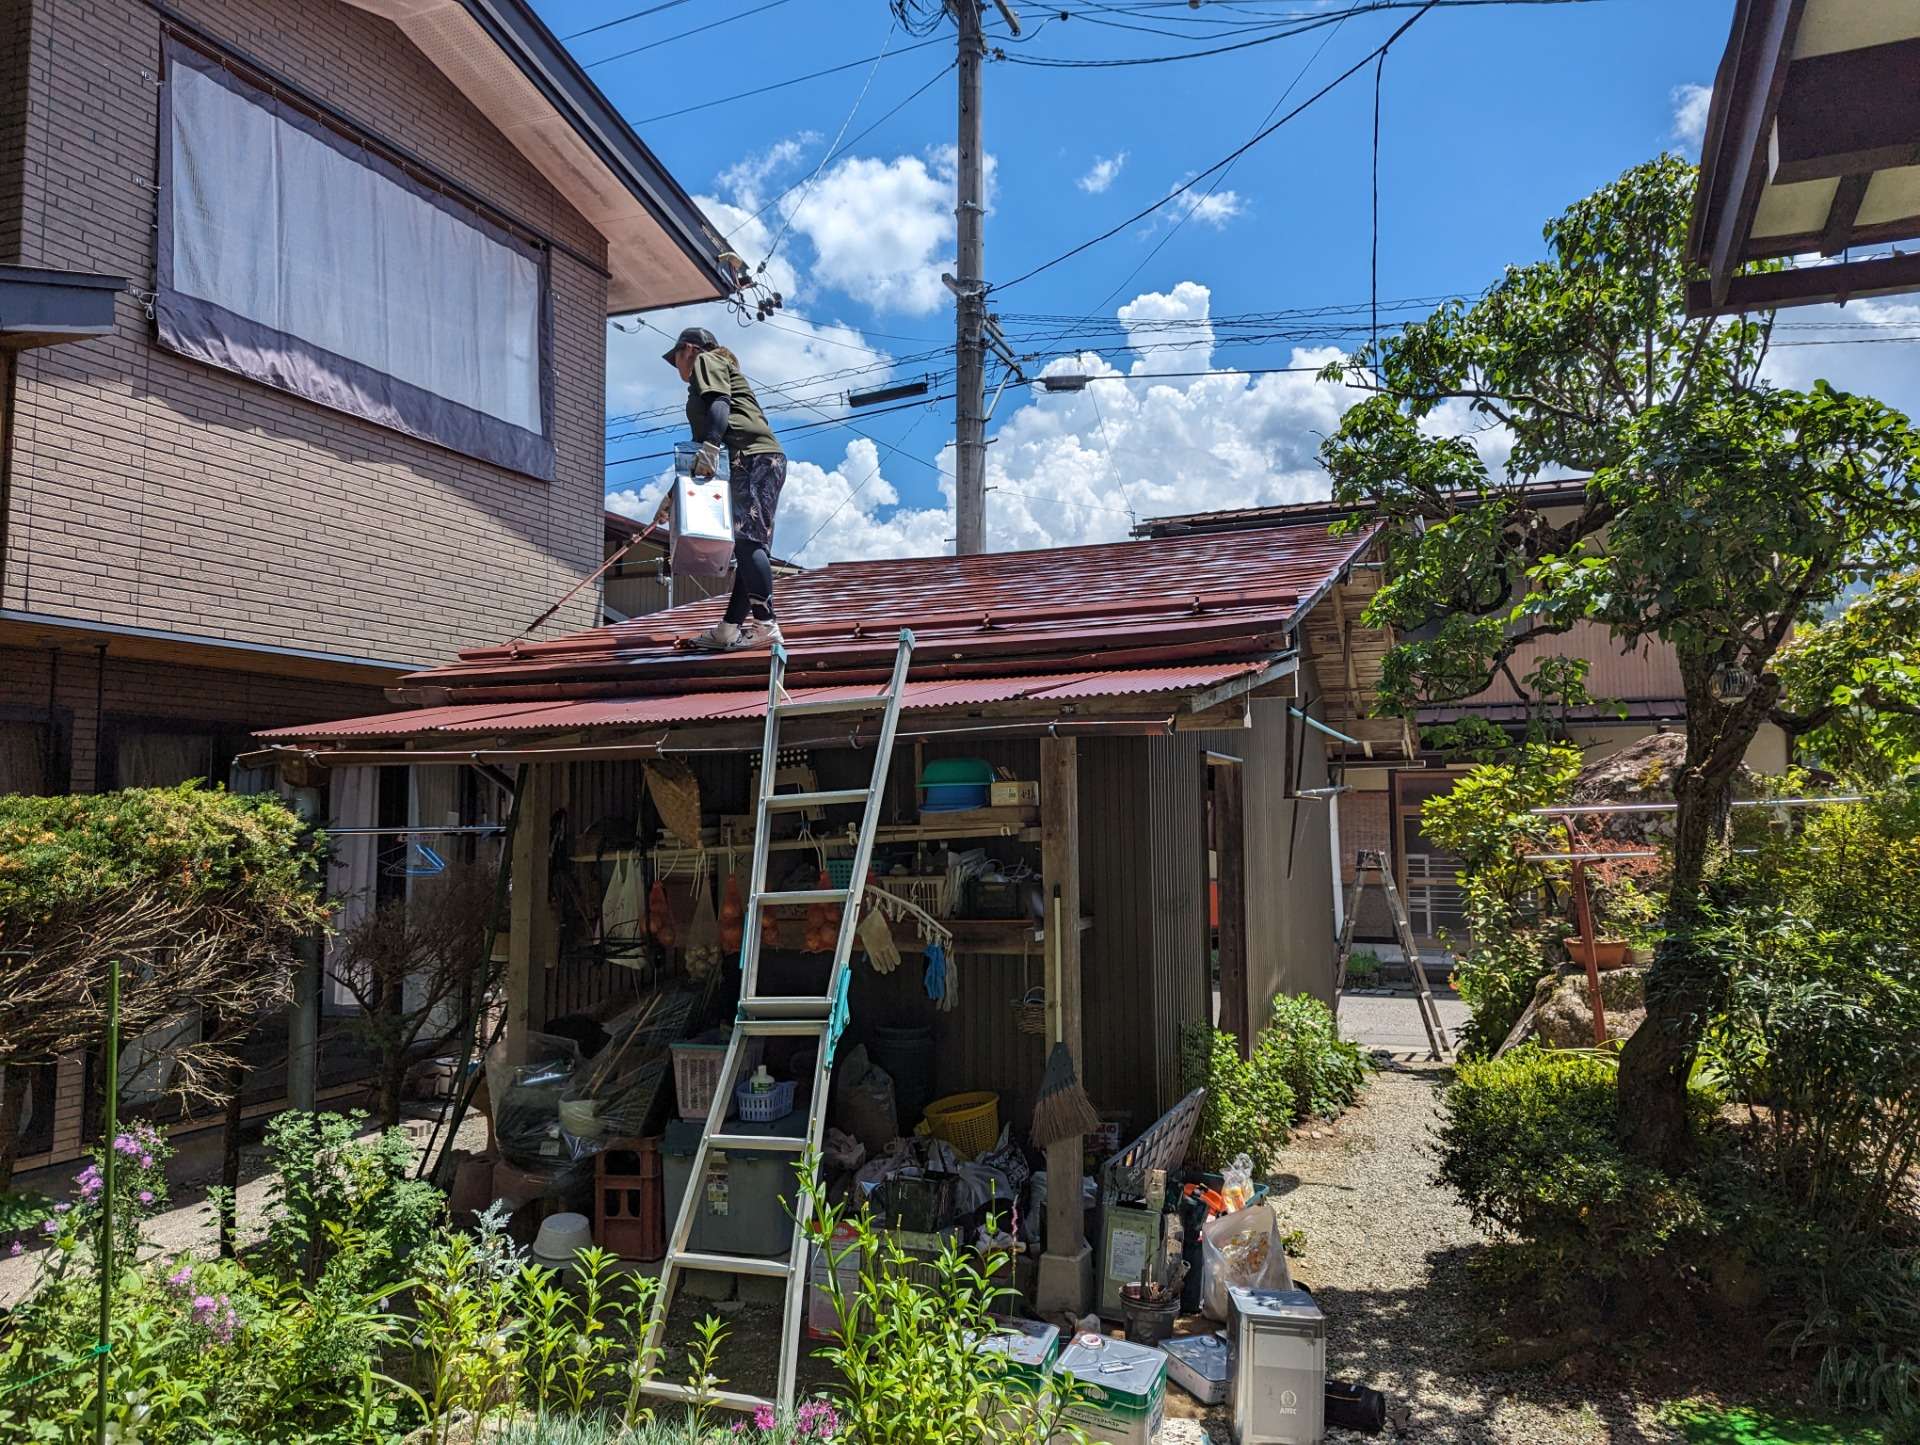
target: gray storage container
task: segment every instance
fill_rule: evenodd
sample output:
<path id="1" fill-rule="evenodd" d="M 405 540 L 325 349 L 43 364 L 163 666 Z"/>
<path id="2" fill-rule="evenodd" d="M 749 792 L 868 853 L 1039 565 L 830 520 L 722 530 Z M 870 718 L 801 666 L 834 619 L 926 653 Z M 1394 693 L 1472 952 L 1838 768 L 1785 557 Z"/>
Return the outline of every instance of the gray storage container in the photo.
<path id="1" fill-rule="evenodd" d="M 1310 1294 L 1303 1290 L 1250 1289 L 1237 1286 L 1230 1289 L 1229 1340 L 1235 1436 L 1238 1445 L 1319 1445 L 1324 1436 L 1325 1386 L 1325 1318 Z"/>
<path id="2" fill-rule="evenodd" d="M 796 1153 L 787 1149 L 767 1152 L 717 1151 L 709 1155 L 707 1176 L 695 1199 L 696 1215 L 686 1248 L 697 1252 L 760 1256 L 786 1255 L 791 1244 Z M 666 1226 L 669 1240 L 677 1226 L 680 1207 L 688 1192 L 689 1176 L 703 1125 L 692 1121 L 669 1120 L 662 1143 Z M 732 1119 L 725 1126 L 727 1134 L 798 1138 L 805 1130 L 806 1113 L 800 1111 L 768 1124 Z"/>

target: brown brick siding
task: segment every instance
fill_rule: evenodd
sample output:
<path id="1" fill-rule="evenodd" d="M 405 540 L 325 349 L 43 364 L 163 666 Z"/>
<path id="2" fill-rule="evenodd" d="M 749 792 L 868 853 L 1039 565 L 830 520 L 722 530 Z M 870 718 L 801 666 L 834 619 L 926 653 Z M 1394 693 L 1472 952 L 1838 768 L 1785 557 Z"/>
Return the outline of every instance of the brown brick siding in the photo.
<path id="1" fill-rule="evenodd" d="M 17 264 L 20 260 L 23 214 L 22 196 L 27 132 L 27 59 L 30 52 L 30 28 L 32 13 L 29 0 L 0 0 L 0 264 Z"/>
<path id="2" fill-rule="evenodd" d="M 100 712 L 110 719 L 162 718 L 219 725 L 237 732 L 307 721 L 320 721 L 386 711 L 390 706 L 377 686 L 303 679 L 107 656 L 103 677 L 99 655 L 92 649 L 62 648 L 56 670 L 50 650 L 0 647 L 0 706 L 45 712 L 50 674 L 54 678 L 53 705 L 66 729 L 66 753 L 70 760 L 69 792 L 92 792 L 99 774 Z"/>
<path id="3" fill-rule="evenodd" d="M 8 608 L 396 662 L 442 661 L 459 647 L 508 637 L 596 564 L 602 529 L 605 278 L 557 251 L 551 254 L 557 481 L 538 483 L 158 350 L 139 298 L 123 296 L 114 337 L 26 354 L 19 364 L 13 466 L 0 604 Z M 160 15 L 139 0 L 33 0 L 21 250 L 27 263 L 128 275 L 139 288 L 151 287 L 157 91 L 141 74 L 159 71 Z M 536 227 L 598 260 L 603 241 L 392 25 L 334 0 L 176 0 L 185 16 Z M 594 597 L 588 588 L 543 629 L 553 634 L 594 624 Z M 15 19 L 22 0 L 0 0 L 0 21 Z"/>

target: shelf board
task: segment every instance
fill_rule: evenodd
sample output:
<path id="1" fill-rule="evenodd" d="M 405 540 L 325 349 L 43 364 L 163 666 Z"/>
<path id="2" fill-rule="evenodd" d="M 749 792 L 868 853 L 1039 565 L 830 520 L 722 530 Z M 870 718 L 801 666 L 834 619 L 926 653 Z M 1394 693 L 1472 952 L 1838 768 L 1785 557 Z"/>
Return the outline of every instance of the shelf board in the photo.
<path id="1" fill-rule="evenodd" d="M 941 923 L 953 933 L 955 953 L 1020 953 L 1025 948 L 1037 951 L 1044 947 L 1044 931 L 1023 920 L 965 919 L 940 919 Z M 780 919 L 780 948 L 797 952 L 803 944 L 806 927 L 803 919 Z M 909 920 L 895 925 L 894 940 L 902 953 L 923 953 L 924 945 Z M 1082 916 L 1079 927 L 1083 933 L 1092 928 L 1093 918 Z"/>

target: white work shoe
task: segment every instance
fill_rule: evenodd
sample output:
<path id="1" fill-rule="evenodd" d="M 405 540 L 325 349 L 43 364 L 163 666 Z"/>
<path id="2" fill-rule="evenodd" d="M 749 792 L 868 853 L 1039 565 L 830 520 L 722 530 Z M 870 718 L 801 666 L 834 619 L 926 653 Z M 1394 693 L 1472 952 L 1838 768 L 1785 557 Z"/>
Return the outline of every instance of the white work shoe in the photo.
<path id="1" fill-rule="evenodd" d="M 723 620 L 688 642 L 688 646 L 696 650 L 726 652 L 785 643 L 778 625 L 773 619 L 750 619 L 742 624 L 734 624 Z"/>

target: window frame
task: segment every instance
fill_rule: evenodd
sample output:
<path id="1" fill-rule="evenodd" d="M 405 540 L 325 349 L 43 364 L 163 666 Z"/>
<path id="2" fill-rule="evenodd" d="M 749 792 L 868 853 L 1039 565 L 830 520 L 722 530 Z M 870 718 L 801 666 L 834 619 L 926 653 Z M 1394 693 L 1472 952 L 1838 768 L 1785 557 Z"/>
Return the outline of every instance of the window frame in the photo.
<path id="1" fill-rule="evenodd" d="M 459 454 L 543 481 L 556 478 L 554 430 L 554 335 L 550 248 L 506 225 L 398 159 L 374 134 L 305 102 L 245 63 L 171 29 L 163 29 L 158 135 L 153 316 L 155 339 L 165 349 Z M 177 288 L 174 275 L 174 130 L 172 84 L 182 69 L 191 70 L 287 125 L 532 263 L 537 277 L 538 398 L 541 428 L 539 434 L 420 386 Z"/>

